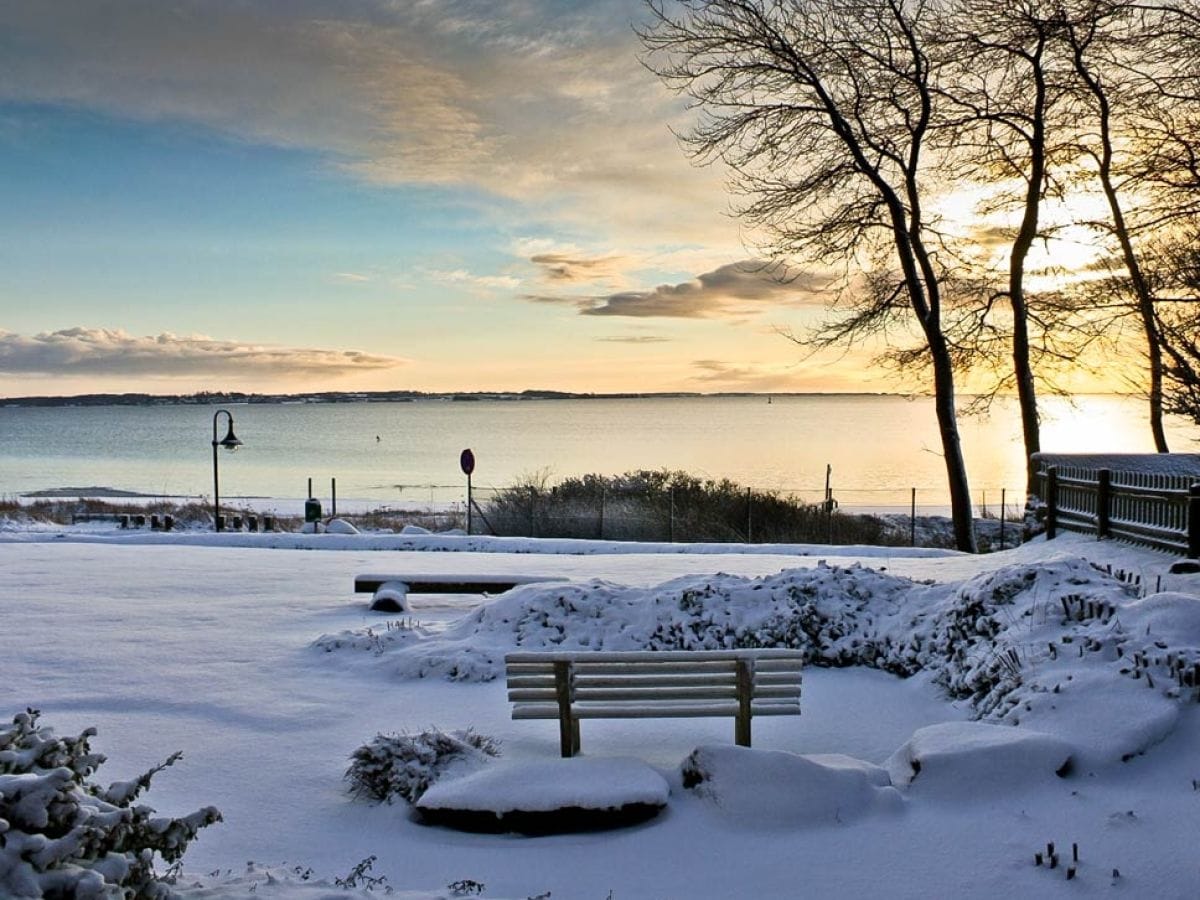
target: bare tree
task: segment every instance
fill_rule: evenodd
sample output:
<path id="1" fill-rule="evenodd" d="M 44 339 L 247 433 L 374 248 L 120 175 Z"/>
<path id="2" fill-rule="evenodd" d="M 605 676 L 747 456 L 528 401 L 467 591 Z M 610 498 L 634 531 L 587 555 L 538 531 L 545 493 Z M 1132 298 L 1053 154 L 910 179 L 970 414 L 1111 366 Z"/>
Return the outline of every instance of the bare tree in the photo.
<path id="1" fill-rule="evenodd" d="M 1163 395 L 1164 364 L 1162 344 L 1157 331 L 1154 300 L 1134 246 L 1133 226 L 1126 215 L 1115 148 L 1116 138 L 1120 134 L 1114 106 L 1136 112 L 1159 100 L 1144 72 L 1149 68 L 1144 52 L 1155 44 L 1151 35 L 1127 3 L 1088 2 L 1065 23 L 1064 36 L 1068 40 L 1076 73 L 1092 104 L 1094 119 L 1092 133 L 1081 138 L 1080 151 L 1092 159 L 1109 211 L 1109 221 L 1103 224 L 1119 245 L 1121 258 L 1127 273 L 1127 284 L 1144 337 L 1149 380 L 1148 394 L 1151 431 L 1157 452 L 1169 452 L 1163 421 L 1164 410 Z"/>
<path id="2" fill-rule="evenodd" d="M 1157 341 L 1164 359 L 1164 405 L 1166 412 L 1188 417 L 1200 425 L 1200 217 L 1155 244 L 1148 256 L 1145 268 L 1156 300 L 1155 321 Z"/>
<path id="3" fill-rule="evenodd" d="M 994 184 L 1013 184 L 1016 197 L 1005 191 L 988 207 L 1015 206 L 1019 220 L 1009 244 L 1006 287 L 985 297 L 979 313 L 987 316 L 995 300 L 1004 297 L 1011 313 L 1010 333 L 998 335 L 992 330 L 975 329 L 973 334 L 1008 342 L 1011 375 L 1000 382 L 1016 388 L 1025 449 L 1027 493 L 1035 492 L 1038 478 L 1032 455 L 1040 450 L 1040 428 L 1034 358 L 1038 354 L 1030 329 L 1041 316 L 1033 315 L 1026 286 L 1027 261 L 1036 239 L 1042 236 L 1040 208 L 1051 185 L 1050 165 L 1064 150 L 1056 137 L 1053 117 L 1068 91 L 1059 52 L 1063 14 L 1058 6 L 1034 0 L 998 4 L 989 0 L 956 0 L 949 9 L 948 27 L 937 38 L 947 48 L 949 61 L 943 75 L 941 89 L 947 105 L 960 120 L 944 132 L 958 177 L 979 181 L 982 175 Z"/>
<path id="4" fill-rule="evenodd" d="M 1125 313 L 1137 322 L 1146 357 L 1150 427 L 1157 451 L 1169 451 L 1163 416 L 1172 410 L 1167 386 L 1188 373 L 1186 347 L 1193 345 L 1174 299 L 1158 293 L 1160 286 L 1178 287 L 1160 249 L 1175 242 L 1179 224 L 1200 215 L 1200 66 L 1200 5 L 1194 0 L 1142 3 L 1135 0 L 1075 0 L 1064 14 L 1064 33 L 1081 90 L 1079 154 L 1090 159 L 1108 209 L 1108 220 L 1091 223 L 1115 240 L 1125 277 L 1109 281 L 1113 296 L 1130 298 Z M 1160 267 L 1158 272 L 1148 271 L 1147 264 Z"/>
<path id="5" fill-rule="evenodd" d="M 653 24 L 640 32 L 650 68 L 672 86 L 691 97 L 701 113 L 698 123 L 682 138 L 698 162 L 721 160 L 730 168 L 741 215 L 758 231 L 771 258 L 835 267 L 852 281 L 854 271 L 864 271 L 850 311 L 823 334 L 824 341 L 851 342 L 895 323 L 916 327 L 922 342 L 915 351 L 929 367 L 951 502 L 956 544 L 962 550 L 975 549 L 969 489 L 956 416 L 954 346 L 946 330 L 945 271 L 938 255 L 939 237 L 924 213 L 927 144 L 936 122 L 936 60 L 929 55 L 924 31 L 938 11 L 923 0 L 680 0 L 668 7 L 658 0 L 649 0 Z"/>

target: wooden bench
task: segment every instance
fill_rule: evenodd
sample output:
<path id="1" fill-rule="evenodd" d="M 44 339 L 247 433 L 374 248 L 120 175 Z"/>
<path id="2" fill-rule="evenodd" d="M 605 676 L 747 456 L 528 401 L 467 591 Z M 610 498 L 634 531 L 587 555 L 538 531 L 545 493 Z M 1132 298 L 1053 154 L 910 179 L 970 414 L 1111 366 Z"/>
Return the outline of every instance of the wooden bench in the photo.
<path id="1" fill-rule="evenodd" d="M 377 595 L 370 606 L 371 610 L 389 612 L 404 612 L 402 598 L 409 593 L 478 594 L 487 593 L 501 593 L 521 585 L 548 582 L 566 582 L 568 578 L 555 576 L 418 574 L 394 575 L 380 574 L 357 575 L 354 580 L 355 593 L 371 593 Z"/>
<path id="2" fill-rule="evenodd" d="M 751 746 L 751 716 L 800 715 L 803 651 L 785 649 L 717 651 L 567 652 L 516 652 L 505 656 L 508 698 L 513 704 L 512 719 L 559 719 L 562 757 L 572 757 L 580 748 L 579 720 L 592 718 L 734 717 L 736 744 Z"/>

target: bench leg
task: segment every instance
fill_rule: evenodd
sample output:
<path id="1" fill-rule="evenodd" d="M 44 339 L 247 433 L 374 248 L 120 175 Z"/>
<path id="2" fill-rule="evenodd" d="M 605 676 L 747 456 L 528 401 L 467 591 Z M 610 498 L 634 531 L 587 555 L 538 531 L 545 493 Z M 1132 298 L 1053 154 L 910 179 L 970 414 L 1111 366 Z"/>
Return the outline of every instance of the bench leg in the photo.
<path id="1" fill-rule="evenodd" d="M 556 695 L 559 708 L 560 742 L 561 754 L 563 758 L 569 758 L 579 751 L 579 724 L 573 715 L 571 706 L 572 696 L 572 675 L 570 662 L 554 662 Z"/>
<path id="2" fill-rule="evenodd" d="M 745 658 L 739 658 L 736 663 L 736 674 L 738 711 L 735 722 L 735 743 L 740 746 L 751 747 L 751 703 L 754 673 L 753 661 Z"/>

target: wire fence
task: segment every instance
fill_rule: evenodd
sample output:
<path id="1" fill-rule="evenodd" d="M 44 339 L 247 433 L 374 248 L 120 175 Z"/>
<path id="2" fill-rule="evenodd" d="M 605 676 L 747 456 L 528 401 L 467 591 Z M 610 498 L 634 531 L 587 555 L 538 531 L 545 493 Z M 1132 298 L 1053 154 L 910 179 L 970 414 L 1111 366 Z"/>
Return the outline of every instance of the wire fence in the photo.
<path id="1" fill-rule="evenodd" d="M 468 505 L 465 484 L 457 486 L 458 498 L 438 501 L 457 488 L 451 485 L 399 485 L 410 506 L 419 506 L 428 498 L 428 514 L 441 517 L 437 525 L 463 528 L 471 533 L 503 536 L 675 542 L 798 543 L 953 546 L 953 536 L 945 520 L 950 511 L 944 489 L 762 489 L 729 483 L 672 477 L 667 473 L 639 473 L 647 478 L 589 476 L 556 485 L 472 486 Z M 974 505 L 977 536 L 985 550 L 1019 544 L 1025 505 L 1024 491 L 1000 487 L 977 490 Z"/>

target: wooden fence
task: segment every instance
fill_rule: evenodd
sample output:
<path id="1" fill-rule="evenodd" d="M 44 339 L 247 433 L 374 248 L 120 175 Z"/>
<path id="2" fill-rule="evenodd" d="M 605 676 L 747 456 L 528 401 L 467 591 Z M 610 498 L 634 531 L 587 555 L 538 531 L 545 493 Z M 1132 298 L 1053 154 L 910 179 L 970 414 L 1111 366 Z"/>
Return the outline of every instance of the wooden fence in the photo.
<path id="1" fill-rule="evenodd" d="M 1149 472 L 1126 471 L 1040 460 L 1041 498 L 1046 505 L 1046 535 L 1051 540 L 1060 528 L 1127 540 L 1196 558 L 1200 557 L 1200 476 Z"/>

